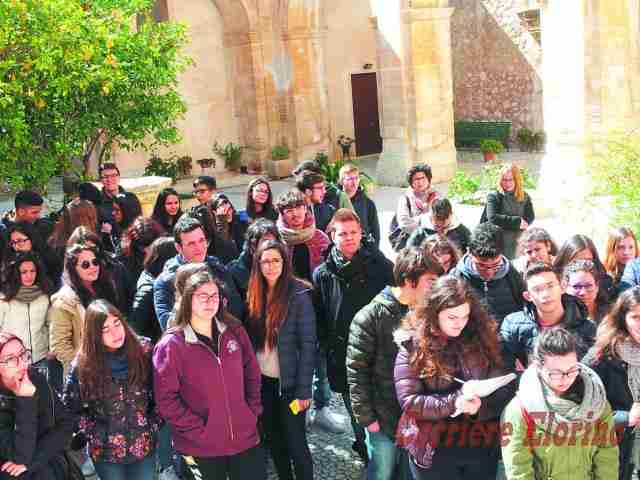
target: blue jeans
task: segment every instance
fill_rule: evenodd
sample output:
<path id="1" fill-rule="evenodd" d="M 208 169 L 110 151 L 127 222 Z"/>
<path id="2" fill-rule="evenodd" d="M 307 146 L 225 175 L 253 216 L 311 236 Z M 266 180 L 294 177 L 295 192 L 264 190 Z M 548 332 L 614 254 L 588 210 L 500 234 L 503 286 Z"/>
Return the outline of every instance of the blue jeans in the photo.
<path id="1" fill-rule="evenodd" d="M 317 411 L 328 405 L 331 399 L 331 390 L 327 375 L 327 365 L 326 352 L 319 348 L 316 360 L 316 367 L 314 373 L 312 386 L 313 396 L 313 403 Z"/>
<path id="2" fill-rule="evenodd" d="M 370 432 L 365 429 L 366 444 L 369 460 L 367 471 L 367 480 L 411 480 L 407 454 L 404 450 L 396 446 L 394 440 L 381 431 L 377 432 Z"/>
<path id="3" fill-rule="evenodd" d="M 141 461 L 130 464 L 122 464 L 106 462 L 94 462 L 95 468 L 100 480 L 143 480 L 152 479 L 155 473 L 155 455 L 151 454 Z"/>

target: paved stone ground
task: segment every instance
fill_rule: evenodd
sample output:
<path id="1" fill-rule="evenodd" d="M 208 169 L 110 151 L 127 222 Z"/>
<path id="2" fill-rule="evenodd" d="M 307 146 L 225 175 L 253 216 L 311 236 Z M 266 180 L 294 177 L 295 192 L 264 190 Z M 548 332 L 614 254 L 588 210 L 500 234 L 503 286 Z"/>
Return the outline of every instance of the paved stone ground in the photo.
<path id="1" fill-rule="evenodd" d="M 354 438 L 353 431 L 349 424 L 348 415 L 340 395 L 334 393 L 330 405 L 332 411 L 345 416 L 348 425 L 347 432 L 342 434 L 330 433 L 319 427 L 313 427 L 307 432 L 307 436 L 314 464 L 314 478 L 321 480 L 357 480 L 363 477 L 364 471 L 364 464 L 358 455 L 351 448 Z M 269 480 L 279 480 L 270 461 L 269 470 Z"/>

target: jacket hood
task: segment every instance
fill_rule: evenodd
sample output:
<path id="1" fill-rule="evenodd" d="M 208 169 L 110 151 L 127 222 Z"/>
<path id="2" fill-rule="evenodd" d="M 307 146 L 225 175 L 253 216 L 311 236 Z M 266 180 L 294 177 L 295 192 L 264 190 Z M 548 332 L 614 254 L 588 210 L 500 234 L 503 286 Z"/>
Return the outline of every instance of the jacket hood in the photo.
<path id="1" fill-rule="evenodd" d="M 481 278 L 474 266 L 470 254 L 466 253 L 460 260 L 456 268 L 460 271 L 460 273 L 466 277 L 472 277 L 482 281 L 486 281 L 490 282 L 496 280 L 502 279 L 508 274 L 510 266 L 509 260 L 505 257 L 501 255 L 501 260 L 502 262 L 494 277 L 489 280 L 485 280 Z"/>
<path id="2" fill-rule="evenodd" d="M 71 287 L 67 285 L 63 285 L 58 291 L 51 296 L 51 304 L 57 303 L 64 307 L 71 310 L 75 310 L 77 306 L 81 304 L 80 299 L 76 293 Z"/>
<path id="3" fill-rule="evenodd" d="M 565 312 L 564 315 L 563 325 L 569 329 L 574 329 L 579 325 L 588 320 L 588 310 L 585 304 L 569 294 L 562 294 L 561 300 Z M 538 320 L 536 308 L 532 302 L 525 302 L 523 310 L 526 317 L 531 321 L 537 324 Z"/>

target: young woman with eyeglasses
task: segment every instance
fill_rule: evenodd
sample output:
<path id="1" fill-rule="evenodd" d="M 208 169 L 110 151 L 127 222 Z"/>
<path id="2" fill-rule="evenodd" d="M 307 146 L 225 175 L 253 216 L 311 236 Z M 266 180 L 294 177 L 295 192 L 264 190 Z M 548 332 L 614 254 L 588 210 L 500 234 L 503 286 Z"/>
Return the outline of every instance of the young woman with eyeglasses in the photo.
<path id="1" fill-rule="evenodd" d="M 586 365 L 578 363 L 577 338 L 562 327 L 545 330 L 537 337 L 533 352 L 534 361 L 524 372 L 519 383 L 519 391 L 506 408 L 503 414 L 501 428 L 502 453 L 507 478 L 551 479 L 558 480 L 610 480 L 618 477 L 618 450 L 613 413 L 607 400 L 606 389 L 597 373 Z"/>
<path id="2" fill-rule="evenodd" d="M 73 431 L 73 420 L 43 375 L 30 366 L 31 360 L 31 353 L 17 336 L 1 331 L 0 336 L 0 478 L 4 479 L 17 478 L 33 480 L 66 480 L 68 465 L 63 455 L 71 439 Z"/>
<path id="3" fill-rule="evenodd" d="M 266 467 L 257 427 L 257 419 L 262 411 L 260 396 L 260 369 L 250 341 L 240 321 L 225 312 L 226 298 L 223 283 L 208 270 L 192 276 L 187 281 L 177 311 L 176 326 L 167 331 L 156 346 L 153 357 L 154 371 L 154 390 L 158 411 L 170 426 L 174 447 L 184 458 L 189 479 L 207 480 L 216 479 L 245 480 L 266 480 Z"/>
<path id="4" fill-rule="evenodd" d="M 406 318 L 403 326 L 395 335 L 399 348 L 394 370 L 395 388 L 402 412 L 398 427 L 397 443 L 409 452 L 411 470 L 415 480 L 440 479 L 491 479 L 496 477 L 499 444 L 497 436 L 488 436 L 478 442 L 463 433 L 497 427 L 500 413 L 513 394 L 513 384 L 499 389 L 489 396 L 481 398 L 476 391 L 473 380 L 483 380 L 504 374 L 496 324 L 465 281 L 446 274 L 435 282 L 425 303 L 416 307 Z"/>
<path id="5" fill-rule="evenodd" d="M 273 204 L 273 195 L 268 181 L 263 176 L 251 181 L 248 187 L 246 205 L 246 213 L 251 223 L 260 218 L 264 218 L 274 222 L 278 219 L 278 214 Z"/>
<path id="6" fill-rule="evenodd" d="M 567 265 L 564 269 L 562 276 L 562 286 L 566 293 L 575 297 L 584 303 L 588 310 L 588 319 L 598 325 L 607 313 L 610 307 L 606 294 L 600 288 L 600 284 L 601 278 L 594 262 L 589 260 L 575 260 Z"/>
<path id="7" fill-rule="evenodd" d="M 80 349 L 72 365 L 64 390 L 64 403 L 76 417 L 80 432 L 88 439 L 88 450 L 100 479 L 105 480 L 147 480 L 154 476 L 156 440 L 161 421 L 155 412 L 153 397 L 151 362 L 152 344 L 148 338 L 136 336 L 117 308 L 105 300 L 94 300 L 87 308 L 85 316 L 85 330 Z"/>
<path id="8" fill-rule="evenodd" d="M 313 464 L 306 436 L 305 424 L 306 412 L 311 402 L 311 386 L 316 357 L 316 320 L 311 298 L 310 285 L 294 276 L 287 247 L 282 243 L 270 240 L 260 244 L 254 256 L 247 299 L 249 313 L 248 330 L 255 349 L 262 374 L 262 402 L 264 409 L 261 420 L 278 476 L 282 480 L 293 479 L 291 463 L 297 480 L 313 479 Z"/>
<path id="9" fill-rule="evenodd" d="M 65 257 L 65 267 L 63 277 L 63 287 L 52 296 L 52 304 L 49 311 L 50 333 L 50 343 L 51 349 L 63 364 L 66 373 L 80 346 L 84 325 L 85 309 L 93 299 L 104 299 L 117 306 L 118 302 L 116 290 L 111 275 L 105 268 L 96 248 L 85 245 L 75 245 L 68 248 Z"/>

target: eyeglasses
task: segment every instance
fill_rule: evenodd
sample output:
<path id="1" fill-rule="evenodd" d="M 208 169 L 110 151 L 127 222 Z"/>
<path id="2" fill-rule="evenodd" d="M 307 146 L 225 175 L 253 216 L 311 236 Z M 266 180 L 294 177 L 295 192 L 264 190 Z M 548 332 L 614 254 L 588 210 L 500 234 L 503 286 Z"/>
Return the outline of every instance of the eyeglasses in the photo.
<path id="1" fill-rule="evenodd" d="M 591 283 L 579 284 L 569 285 L 569 288 L 577 292 L 583 291 L 586 293 L 590 292 L 594 290 L 596 286 L 595 284 Z"/>
<path id="2" fill-rule="evenodd" d="M 27 363 L 31 363 L 32 355 L 30 350 L 25 350 L 18 355 L 9 357 L 4 360 L 0 361 L 0 365 L 5 366 L 11 368 L 18 368 L 21 362 Z"/>
<path id="3" fill-rule="evenodd" d="M 262 267 L 266 267 L 277 266 L 281 265 L 283 263 L 282 259 L 272 259 L 270 260 L 262 260 L 259 262 Z"/>
<path id="4" fill-rule="evenodd" d="M 19 239 L 10 241 L 10 246 L 14 247 L 17 246 L 21 246 L 25 244 L 26 242 L 30 242 L 31 240 L 28 238 L 22 238 L 24 239 Z"/>
<path id="5" fill-rule="evenodd" d="M 347 176 L 343 178 L 343 181 L 346 181 L 355 182 L 359 180 L 359 176 Z"/>
<path id="6" fill-rule="evenodd" d="M 105 179 L 113 179 L 119 177 L 119 174 L 117 173 L 113 173 L 115 174 L 102 174 L 102 178 Z"/>
<path id="7" fill-rule="evenodd" d="M 576 365 L 575 367 L 565 372 L 557 370 L 550 371 L 546 369 L 546 372 L 550 380 L 555 381 L 560 381 L 566 378 L 574 378 L 580 373 L 581 369 L 579 365 Z"/>
<path id="8" fill-rule="evenodd" d="M 485 263 L 484 263 L 480 261 L 474 257 L 472 257 L 473 262 L 477 270 L 481 270 L 486 272 L 499 270 L 502 264 L 502 259 L 500 258 L 497 262 L 489 263 L 491 264 Z"/>
<path id="9" fill-rule="evenodd" d="M 194 296 L 202 303 L 216 302 L 219 301 L 220 296 L 218 292 L 215 293 L 210 295 L 209 295 L 205 293 L 197 294 Z"/>
<path id="10" fill-rule="evenodd" d="M 79 265 L 83 270 L 87 270 L 88 269 L 92 266 L 99 266 L 100 264 L 97 258 L 95 258 L 91 260 L 86 260 L 82 261 Z"/>

